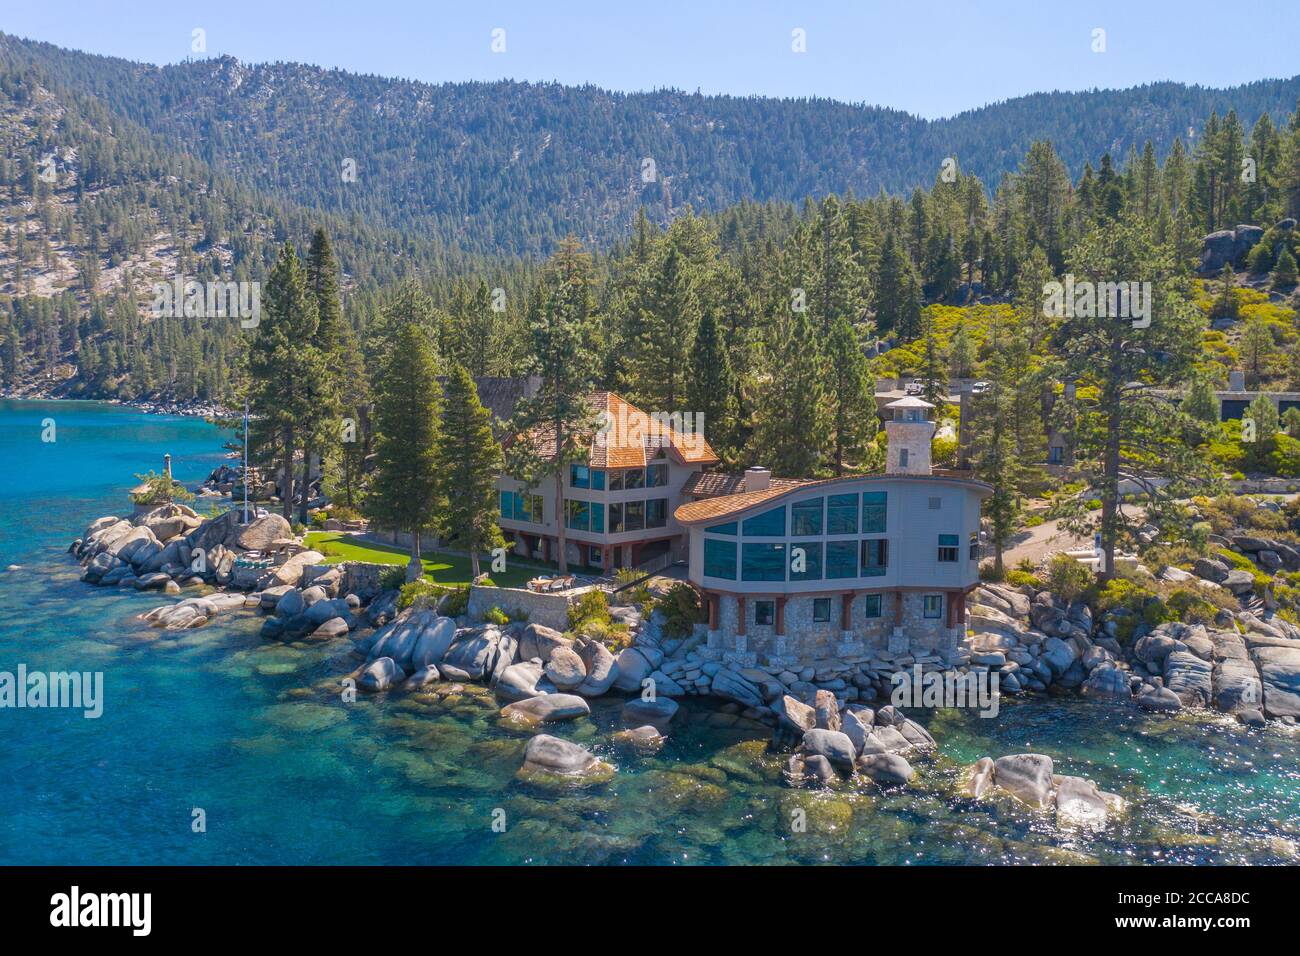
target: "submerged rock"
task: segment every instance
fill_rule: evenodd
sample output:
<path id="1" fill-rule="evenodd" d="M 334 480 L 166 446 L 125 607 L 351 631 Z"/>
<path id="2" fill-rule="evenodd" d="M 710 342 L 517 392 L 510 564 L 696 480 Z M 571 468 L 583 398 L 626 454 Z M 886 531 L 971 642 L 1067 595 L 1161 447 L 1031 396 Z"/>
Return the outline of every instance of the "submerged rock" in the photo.
<path id="1" fill-rule="evenodd" d="M 599 760 L 587 750 L 577 744 L 546 734 L 542 734 L 532 738 L 525 748 L 525 760 L 520 772 L 521 777 L 531 781 L 544 783 L 557 778 L 565 778 L 577 783 L 590 783 L 608 780 L 615 772 L 610 765 Z"/>
<path id="2" fill-rule="evenodd" d="M 994 761 L 993 777 L 996 785 L 1031 806 L 1042 808 L 1050 804 L 1053 788 L 1053 761 L 1049 756 L 1038 754 L 1016 754 L 1002 757 Z"/>
<path id="3" fill-rule="evenodd" d="M 363 671 L 358 680 L 358 686 L 366 691 L 375 692 L 382 692 L 404 679 L 404 673 L 394 660 L 388 657 L 382 657 L 369 664 Z"/>
<path id="4" fill-rule="evenodd" d="M 625 702 L 622 711 L 623 722 L 633 725 L 649 724 L 661 728 L 668 726 L 680 707 L 674 700 L 666 697 L 657 697 L 651 700 L 636 697 Z"/>
<path id="5" fill-rule="evenodd" d="M 655 726 L 647 724 L 639 727 L 618 731 L 613 736 L 614 741 L 622 745 L 629 746 L 643 753 L 651 753 L 660 750 L 667 739 Z"/>

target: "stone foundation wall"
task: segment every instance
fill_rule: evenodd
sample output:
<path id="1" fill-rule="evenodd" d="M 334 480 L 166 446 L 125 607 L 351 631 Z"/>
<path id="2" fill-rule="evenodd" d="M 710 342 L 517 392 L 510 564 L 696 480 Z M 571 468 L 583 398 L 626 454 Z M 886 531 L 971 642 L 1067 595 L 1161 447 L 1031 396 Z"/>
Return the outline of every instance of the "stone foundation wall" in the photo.
<path id="1" fill-rule="evenodd" d="M 342 571 L 338 595 L 355 594 L 366 604 L 381 592 L 380 579 L 384 572 L 391 569 L 393 565 L 355 561 L 347 561 L 336 564 L 327 564 L 313 565 L 304 568 L 299 587 L 304 589 L 311 586 L 316 579 L 330 570 L 337 568 Z"/>
<path id="2" fill-rule="evenodd" d="M 851 605 L 849 632 L 841 629 L 841 598 L 836 593 L 830 596 L 830 621 L 814 622 L 814 597 L 795 596 L 787 600 L 784 613 L 784 637 L 777 637 L 775 625 L 756 625 L 753 620 L 755 598 L 746 599 L 746 614 L 749 620 L 743 640 L 738 641 L 738 604 L 733 596 L 721 596 L 718 630 L 709 635 L 709 646 L 720 651 L 753 655 L 759 663 L 774 659 L 787 663 L 807 662 L 868 651 L 903 653 L 914 651 L 943 653 L 955 649 L 964 634 L 964 625 L 948 628 L 945 617 L 936 620 L 923 617 L 923 593 L 904 592 L 901 625 L 895 630 L 895 595 L 888 593 L 881 595 L 881 613 L 879 617 L 866 617 L 867 595 L 855 595 Z"/>

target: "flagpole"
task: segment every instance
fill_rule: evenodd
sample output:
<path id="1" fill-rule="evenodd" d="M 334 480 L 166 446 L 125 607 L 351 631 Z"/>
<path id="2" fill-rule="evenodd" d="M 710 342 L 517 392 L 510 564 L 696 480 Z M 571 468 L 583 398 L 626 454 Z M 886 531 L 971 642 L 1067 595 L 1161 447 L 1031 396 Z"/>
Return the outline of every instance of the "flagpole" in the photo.
<path id="1" fill-rule="evenodd" d="M 243 514 L 243 524 L 248 525 L 248 489 L 249 475 L 248 452 L 249 407 L 247 398 L 245 399 L 243 436 L 244 442 L 243 481 L 243 493 L 244 497 Z"/>

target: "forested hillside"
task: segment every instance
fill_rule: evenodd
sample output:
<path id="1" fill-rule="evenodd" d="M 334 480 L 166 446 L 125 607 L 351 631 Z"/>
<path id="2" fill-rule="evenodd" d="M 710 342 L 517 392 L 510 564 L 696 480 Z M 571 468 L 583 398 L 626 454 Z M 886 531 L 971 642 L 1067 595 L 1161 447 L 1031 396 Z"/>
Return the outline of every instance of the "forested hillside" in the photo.
<path id="1" fill-rule="evenodd" d="M 1035 94 L 932 122 L 894 110 L 829 101 L 701 96 L 670 90 L 622 95 L 591 87 L 505 82 L 432 85 L 286 63 L 247 65 L 228 57 L 159 68 L 0 35 L 0 61 L 38 67 L 50 81 L 78 95 L 85 94 L 243 185 L 280 199 L 435 238 L 461 249 L 489 253 L 547 254 L 567 234 L 600 246 L 628 234 L 639 207 L 661 225 L 686 207 L 715 211 L 744 200 L 797 202 L 829 193 L 898 194 L 929 183 L 949 156 L 992 188 L 1019 163 L 1035 140 L 1050 140 L 1072 177 L 1107 150 L 1118 160 L 1150 140 L 1158 159 L 1212 113 L 1235 112 L 1247 129 L 1265 112 L 1280 122 L 1300 97 L 1300 78 L 1264 81 L 1221 91 L 1166 82 L 1127 90 Z"/>

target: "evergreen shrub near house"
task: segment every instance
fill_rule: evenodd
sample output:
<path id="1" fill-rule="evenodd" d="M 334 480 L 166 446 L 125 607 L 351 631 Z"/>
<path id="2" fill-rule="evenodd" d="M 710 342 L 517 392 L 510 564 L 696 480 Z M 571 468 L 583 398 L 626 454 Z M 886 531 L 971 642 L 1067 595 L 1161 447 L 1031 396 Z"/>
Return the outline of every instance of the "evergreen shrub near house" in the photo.
<path id="1" fill-rule="evenodd" d="M 406 565 L 392 565 L 380 573 L 379 583 L 382 590 L 400 590 L 406 582 Z"/>
<path id="2" fill-rule="evenodd" d="M 397 604 L 398 610 L 404 610 L 413 606 L 418 599 L 425 598 L 433 600 L 440 596 L 441 590 L 430 581 L 425 578 L 421 578 L 401 584 Z M 405 567 L 401 566 L 403 581 L 405 573 Z"/>
<path id="3" fill-rule="evenodd" d="M 498 606 L 493 606 L 484 613 L 483 617 L 485 622 L 503 627 L 509 624 L 511 620 L 508 614 Z"/>
<path id="4" fill-rule="evenodd" d="M 1068 602 L 1074 601 L 1081 597 L 1093 582 L 1093 574 L 1088 567 L 1067 555 L 1057 554 L 1052 559 L 1047 570 L 1046 588 L 1058 597 Z"/>
<path id="5" fill-rule="evenodd" d="M 585 627 L 594 623 L 609 625 L 612 621 L 605 592 L 599 589 L 592 589 L 582 594 L 577 601 L 570 605 L 567 612 L 568 616 L 569 630 L 576 633 L 582 633 Z"/>
<path id="6" fill-rule="evenodd" d="M 1007 584 L 1016 587 L 1030 587 L 1036 590 L 1043 590 L 1043 582 L 1036 574 L 1018 569 L 1012 569 L 1006 573 L 1005 580 Z"/>
<path id="7" fill-rule="evenodd" d="M 655 609 L 661 611 L 665 618 L 664 633 L 671 637 L 684 637 L 691 633 L 695 624 L 706 621 L 705 611 L 698 592 L 691 585 L 678 581 L 666 593 L 655 602 Z"/>

